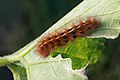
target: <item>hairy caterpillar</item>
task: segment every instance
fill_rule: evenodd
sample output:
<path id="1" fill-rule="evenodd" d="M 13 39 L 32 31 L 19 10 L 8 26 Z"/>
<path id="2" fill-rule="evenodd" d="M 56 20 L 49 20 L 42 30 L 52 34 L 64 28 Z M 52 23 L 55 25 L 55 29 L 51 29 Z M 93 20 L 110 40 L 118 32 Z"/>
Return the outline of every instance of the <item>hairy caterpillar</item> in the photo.
<path id="1" fill-rule="evenodd" d="M 59 46 L 63 46 L 67 44 L 69 40 L 70 41 L 74 41 L 76 38 L 85 37 L 89 32 L 90 34 L 91 30 L 93 30 L 99 27 L 99 22 L 96 18 L 92 17 L 89 17 L 86 19 L 87 20 L 83 22 L 81 19 L 77 25 L 73 24 L 75 23 L 72 24 L 70 29 L 65 29 L 64 31 L 50 35 L 51 36 L 45 36 L 47 37 L 43 40 L 41 42 L 38 46 L 37 50 L 41 56 L 45 57 L 49 55 L 51 51 L 53 51 L 55 49 L 61 47 Z"/>

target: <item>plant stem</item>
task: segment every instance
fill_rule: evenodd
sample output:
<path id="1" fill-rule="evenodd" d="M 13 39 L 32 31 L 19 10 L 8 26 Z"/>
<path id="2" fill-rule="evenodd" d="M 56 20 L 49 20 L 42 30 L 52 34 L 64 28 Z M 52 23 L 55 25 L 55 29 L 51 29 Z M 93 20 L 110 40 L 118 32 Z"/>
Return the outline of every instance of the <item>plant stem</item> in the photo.
<path id="1" fill-rule="evenodd" d="M 8 64 L 12 63 L 16 61 L 20 61 L 20 59 L 26 55 L 28 53 L 37 45 L 38 41 L 38 39 L 36 39 L 36 40 L 30 43 L 21 49 L 11 55 L 6 56 L 2 57 L 0 57 L 0 66 L 4 66 Z"/>

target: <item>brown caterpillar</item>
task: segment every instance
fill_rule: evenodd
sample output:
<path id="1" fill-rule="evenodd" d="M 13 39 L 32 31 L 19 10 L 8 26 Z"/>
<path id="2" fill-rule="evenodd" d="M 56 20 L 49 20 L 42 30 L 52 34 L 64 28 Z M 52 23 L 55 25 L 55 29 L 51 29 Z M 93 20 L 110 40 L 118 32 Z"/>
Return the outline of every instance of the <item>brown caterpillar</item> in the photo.
<path id="1" fill-rule="evenodd" d="M 53 51 L 55 49 L 61 47 L 59 46 L 63 46 L 66 45 L 68 41 L 74 41 L 76 38 L 81 37 L 85 37 L 90 31 L 95 29 L 99 27 L 99 22 L 96 18 L 90 17 L 89 16 L 86 20 L 86 21 L 83 22 L 81 19 L 79 22 L 79 24 L 75 25 L 76 24 L 72 24 L 70 29 L 66 29 L 62 32 L 56 33 L 57 34 L 53 34 L 50 36 L 45 36 L 47 37 L 43 40 L 42 41 L 38 46 L 37 50 L 39 54 L 43 56 L 44 57 L 48 56 L 52 50 Z"/>

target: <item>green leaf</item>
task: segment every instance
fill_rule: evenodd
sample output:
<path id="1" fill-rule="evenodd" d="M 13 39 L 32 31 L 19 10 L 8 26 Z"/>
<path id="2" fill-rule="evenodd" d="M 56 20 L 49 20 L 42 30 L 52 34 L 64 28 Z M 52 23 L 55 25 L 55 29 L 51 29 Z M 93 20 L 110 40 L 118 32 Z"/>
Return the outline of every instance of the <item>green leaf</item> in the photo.
<path id="1" fill-rule="evenodd" d="M 78 69 L 84 67 L 89 61 L 91 65 L 92 64 L 96 63 L 96 62 L 99 58 L 99 57 L 101 54 L 104 48 L 104 45 L 105 39 L 101 39 L 93 38 L 95 39 L 85 38 L 80 38 L 82 39 L 77 39 L 73 42 L 69 42 L 68 45 L 65 46 L 58 49 L 59 50 L 54 51 L 52 55 L 55 56 L 57 54 L 63 54 L 61 55 L 65 58 L 68 57 L 72 59 L 73 70 L 74 69 Z"/>
<path id="2" fill-rule="evenodd" d="M 14 79 L 15 80 L 27 80 L 27 78 L 26 69 L 22 66 L 20 65 L 22 64 L 16 63 L 14 64 L 8 65 L 8 68 L 12 71 Z"/>
<path id="3" fill-rule="evenodd" d="M 38 38 L 18 51 L 11 55 L 3 57 L 0 57 L 0 66 L 10 65 L 9 66 L 9 67 L 12 71 L 16 80 L 21 80 L 23 79 L 22 76 L 26 76 L 24 79 L 27 77 L 28 80 L 86 80 L 87 78 L 83 73 L 84 73 L 84 70 L 88 64 L 92 64 L 96 63 L 96 62 L 100 56 L 101 53 L 104 48 L 104 42 L 105 42 L 103 38 L 110 38 L 112 39 L 117 38 L 120 32 L 120 6 L 120 0 L 84 0 L 83 2 L 76 7 L 61 19 L 56 23 L 49 29 Z M 80 20 L 80 19 L 84 21 L 88 15 L 94 17 L 100 21 L 100 27 L 92 32 L 84 38 L 79 38 L 74 41 L 75 42 L 70 42 L 65 46 L 61 47 L 58 49 L 53 51 L 52 54 L 54 56 L 60 54 L 62 54 L 62 58 L 58 56 L 54 58 L 50 58 L 52 57 L 50 56 L 46 58 L 40 57 L 38 53 L 37 55 L 36 49 L 41 41 L 41 40 L 45 38 L 45 36 L 51 36 L 49 35 L 54 34 L 57 32 L 61 32 L 65 27 L 65 29 L 71 27 L 70 25 Z M 19 62 L 20 65 L 14 63 Z M 82 70 L 83 70 L 83 72 L 78 72 Z M 22 73 L 22 70 L 24 75 L 20 74 Z M 72 68 L 71 66 L 71 61 L 72 63 Z M 77 70 L 73 70 L 74 69 L 79 69 Z M 25 70 L 26 68 L 26 72 L 24 72 Z"/>

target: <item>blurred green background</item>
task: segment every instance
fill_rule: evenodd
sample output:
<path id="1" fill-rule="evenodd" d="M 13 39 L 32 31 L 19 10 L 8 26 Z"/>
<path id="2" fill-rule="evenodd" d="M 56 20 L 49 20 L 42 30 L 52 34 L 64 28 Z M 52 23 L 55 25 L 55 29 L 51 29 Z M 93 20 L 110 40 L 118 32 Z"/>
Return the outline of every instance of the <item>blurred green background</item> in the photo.
<path id="1" fill-rule="evenodd" d="M 56 22 L 61 18 L 73 8 L 81 2 L 83 0 L 0 0 L 0 54 L 1 56 L 10 54 L 16 51 L 24 46 L 28 43 L 33 40 L 39 36 L 52 25 Z M 120 38 L 118 38 L 114 40 L 107 40 L 106 44 L 106 48 L 103 53 L 98 62 L 98 63 L 91 67 L 87 71 L 87 76 L 88 76 L 90 80 L 120 80 L 120 58 Z M 6 67 L 1 67 L 0 70 L 0 79 L 3 80 L 13 80 L 12 74 L 8 68 Z"/>

